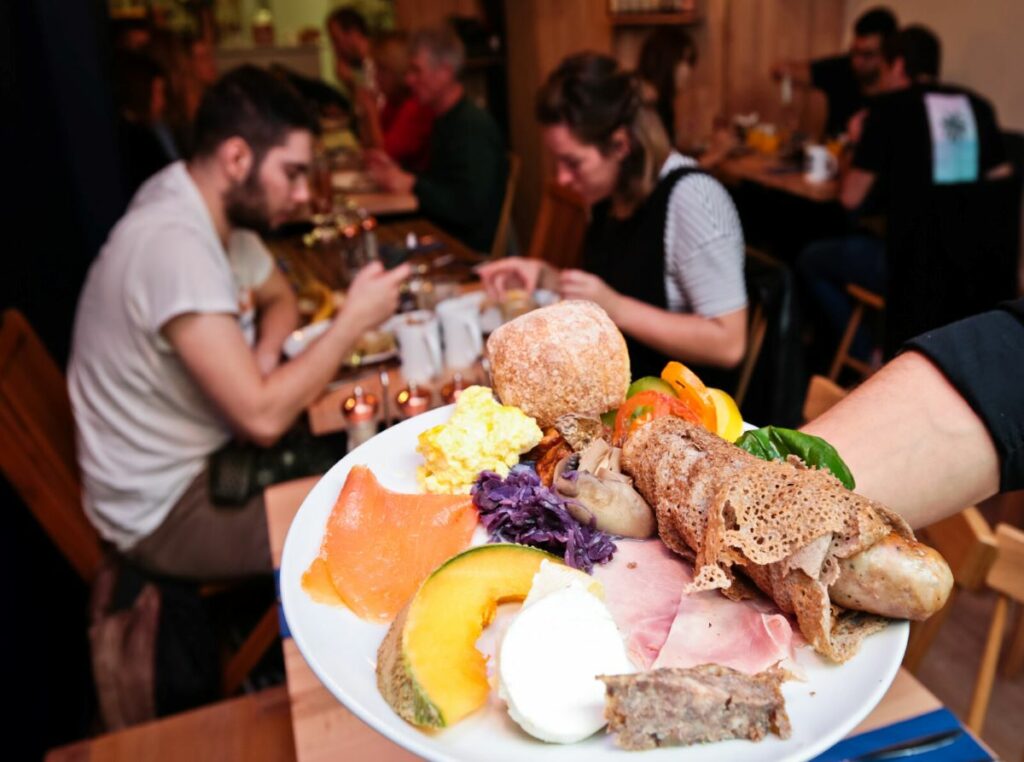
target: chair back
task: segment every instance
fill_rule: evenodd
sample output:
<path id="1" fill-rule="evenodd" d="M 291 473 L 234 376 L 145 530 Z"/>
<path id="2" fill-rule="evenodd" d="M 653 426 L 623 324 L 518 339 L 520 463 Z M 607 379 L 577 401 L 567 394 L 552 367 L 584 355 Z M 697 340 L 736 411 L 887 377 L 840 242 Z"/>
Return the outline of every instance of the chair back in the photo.
<path id="1" fill-rule="evenodd" d="M 803 398 L 800 391 L 803 382 L 798 322 L 795 312 L 793 275 L 785 264 L 771 256 L 751 247 L 747 247 L 745 259 L 745 284 L 748 297 L 748 337 L 746 353 L 739 366 L 734 396 L 747 420 L 773 422 L 777 425 L 794 426 L 798 424 Z"/>
<path id="2" fill-rule="evenodd" d="M 956 585 L 962 589 L 976 591 L 984 586 L 986 577 L 996 558 L 996 540 L 991 528 L 979 509 L 972 506 L 959 513 L 920 530 L 927 543 L 933 547 L 945 558 L 951 569 Z"/>
<path id="3" fill-rule="evenodd" d="M 981 735 L 994 682 L 997 666 L 1006 628 L 1010 601 L 1014 601 L 1019 605 L 1024 603 L 1024 531 L 1007 524 L 1000 524 L 995 531 L 996 556 L 985 578 L 986 586 L 998 593 L 968 713 L 967 725 L 976 735 Z M 1019 632 L 1015 639 L 1019 639 Z"/>
<path id="4" fill-rule="evenodd" d="M 912 673 L 916 671 L 952 609 L 955 598 L 959 590 L 977 591 L 984 586 L 986 577 L 995 559 L 996 547 L 994 535 L 987 521 L 976 507 L 971 506 L 959 513 L 921 529 L 919 533 L 922 540 L 937 550 L 949 564 L 955 585 L 944 607 L 925 621 L 911 623 L 911 635 L 902 665 Z"/>
<path id="5" fill-rule="evenodd" d="M 853 301 L 853 308 L 830 367 L 828 379 L 835 382 L 844 368 L 850 368 L 856 371 L 865 379 L 875 371 L 871 365 L 851 355 L 849 351 L 864 317 L 865 309 L 870 308 L 884 314 L 885 304 L 883 297 L 869 290 L 854 284 L 847 284 L 846 292 Z"/>
<path id="6" fill-rule="evenodd" d="M 527 256 L 543 260 L 559 268 L 572 268 L 581 266 L 583 245 L 590 214 L 585 202 L 577 194 L 549 180 L 545 189 Z"/>
<path id="7" fill-rule="evenodd" d="M 511 213 L 521 168 L 521 160 L 516 154 L 509 152 L 507 156 L 507 175 L 505 192 L 495 233 L 490 254 L 491 259 L 497 259 L 507 255 L 510 232 Z"/>
<path id="8" fill-rule="evenodd" d="M 104 552 L 101 540 L 84 513 L 81 501 L 81 488 L 75 450 L 73 417 L 63 374 L 20 312 L 10 309 L 4 312 L 0 330 L 0 468 L 54 543 L 86 582 L 91 581 L 103 562 Z"/>
<path id="9" fill-rule="evenodd" d="M 811 377 L 803 407 L 803 417 L 805 421 L 811 421 L 825 412 L 845 397 L 848 392 L 826 377 L 816 374 Z"/>

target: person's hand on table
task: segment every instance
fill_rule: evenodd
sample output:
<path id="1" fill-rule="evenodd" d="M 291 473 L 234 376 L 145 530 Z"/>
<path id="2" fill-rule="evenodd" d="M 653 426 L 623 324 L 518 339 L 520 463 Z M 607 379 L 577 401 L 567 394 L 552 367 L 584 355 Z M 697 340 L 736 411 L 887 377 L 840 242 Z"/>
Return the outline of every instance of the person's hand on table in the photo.
<path id="1" fill-rule="evenodd" d="M 544 281 L 557 277 L 557 271 L 542 260 L 519 257 L 509 257 L 480 265 L 476 269 L 489 297 L 496 301 L 500 300 L 503 294 L 509 290 L 518 289 L 531 293 L 542 285 Z"/>
<path id="2" fill-rule="evenodd" d="M 581 299 L 594 302 L 600 306 L 607 312 L 614 322 L 621 295 L 609 286 L 598 276 L 581 270 L 573 269 L 563 270 L 560 276 L 559 291 L 562 297 L 566 299 Z"/>
<path id="3" fill-rule="evenodd" d="M 383 151 L 379 149 L 371 149 L 364 152 L 364 157 L 369 174 L 377 184 L 388 191 L 404 193 L 411 192 L 416 180 L 415 175 L 404 171 Z"/>
<path id="4" fill-rule="evenodd" d="M 379 262 L 373 262 L 358 272 L 349 287 L 347 297 L 335 324 L 345 324 L 354 328 L 358 335 L 376 327 L 396 312 L 399 302 L 399 292 L 401 284 L 411 273 L 411 266 L 405 263 L 389 271 Z"/>
<path id="5" fill-rule="evenodd" d="M 740 145 L 734 130 L 724 127 L 718 127 L 712 134 L 705 152 L 700 156 L 699 163 L 702 168 L 713 168 L 726 159 L 732 151 Z"/>

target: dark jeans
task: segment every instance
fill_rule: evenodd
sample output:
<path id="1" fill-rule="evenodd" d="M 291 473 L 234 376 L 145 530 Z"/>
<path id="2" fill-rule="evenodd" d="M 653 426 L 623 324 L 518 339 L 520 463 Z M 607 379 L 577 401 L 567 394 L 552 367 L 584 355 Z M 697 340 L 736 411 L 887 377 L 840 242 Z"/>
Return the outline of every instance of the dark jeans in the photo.
<path id="1" fill-rule="evenodd" d="M 886 283 L 885 245 L 883 240 L 870 235 L 856 234 L 841 238 L 822 240 L 808 245 L 798 257 L 797 268 L 801 279 L 826 317 L 833 336 L 837 342 L 849 320 L 852 310 L 851 298 L 846 293 L 845 286 L 852 283 L 884 296 Z M 866 360 L 870 357 L 873 344 L 879 343 L 879 336 L 873 343 L 866 327 L 862 324 L 851 346 L 851 353 Z"/>

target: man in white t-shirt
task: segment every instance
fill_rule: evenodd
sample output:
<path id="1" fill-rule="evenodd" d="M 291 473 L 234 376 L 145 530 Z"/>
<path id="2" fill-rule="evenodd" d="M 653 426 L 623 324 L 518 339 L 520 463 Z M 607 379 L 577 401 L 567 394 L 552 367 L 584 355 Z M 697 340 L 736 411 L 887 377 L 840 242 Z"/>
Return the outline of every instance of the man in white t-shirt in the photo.
<path id="1" fill-rule="evenodd" d="M 327 384 L 358 337 L 393 313 L 406 267 L 387 272 L 377 263 L 358 273 L 341 314 L 322 337 L 296 359 L 279 366 L 282 344 L 297 323 L 296 299 L 255 232 L 265 232 L 289 218 L 309 194 L 307 178 L 316 123 L 292 88 L 253 66 L 229 72 L 205 94 L 195 121 L 195 155 L 188 163 L 176 162 L 149 179 L 140 189 L 92 265 L 78 306 L 69 371 L 69 391 L 75 416 L 86 513 L 104 538 L 151 572 L 205 580 L 271 571 L 262 499 L 229 510 L 211 505 L 206 472 L 207 458 L 234 435 L 264 446 L 273 443 Z"/>

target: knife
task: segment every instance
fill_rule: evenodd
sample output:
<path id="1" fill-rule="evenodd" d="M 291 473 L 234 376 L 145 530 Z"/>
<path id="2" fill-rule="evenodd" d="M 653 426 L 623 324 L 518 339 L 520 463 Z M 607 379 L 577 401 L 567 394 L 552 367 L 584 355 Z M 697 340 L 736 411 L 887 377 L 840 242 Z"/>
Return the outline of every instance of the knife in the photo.
<path id="1" fill-rule="evenodd" d="M 962 728 L 955 728 L 950 730 L 939 732 L 894 744 L 844 760 L 844 762 L 879 762 L 883 760 L 901 759 L 915 756 L 933 751 L 950 745 L 963 734 Z"/>

